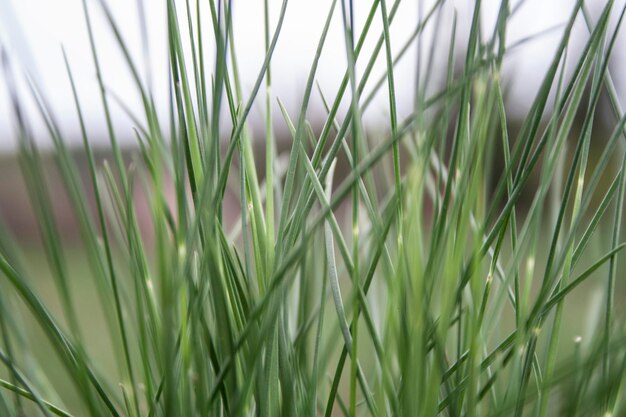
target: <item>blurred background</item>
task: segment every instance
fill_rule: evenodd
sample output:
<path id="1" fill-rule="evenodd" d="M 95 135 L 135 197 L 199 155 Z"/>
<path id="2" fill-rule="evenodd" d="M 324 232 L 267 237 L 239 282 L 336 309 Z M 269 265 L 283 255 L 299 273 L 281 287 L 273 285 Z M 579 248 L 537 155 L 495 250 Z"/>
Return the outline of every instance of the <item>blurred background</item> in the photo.
<path id="1" fill-rule="evenodd" d="M 26 118 L 34 137 L 44 151 L 51 148 L 51 140 L 33 101 L 26 79 L 37 86 L 51 106 L 69 144 L 78 150 L 82 147 L 80 131 L 62 51 L 66 53 L 76 81 L 79 98 L 85 114 L 87 130 L 100 157 L 107 158 L 108 137 L 89 40 L 82 0 L 0 0 L 0 44 L 3 50 L 5 70 L 0 73 L 0 214 L 8 228 L 18 237 L 27 241 L 36 239 L 37 232 L 15 157 L 17 142 L 14 116 L 7 87 L 7 66 L 12 75 L 10 80 L 26 110 Z M 107 92 L 112 99 L 112 114 L 115 131 L 123 147 L 131 151 L 136 145 L 131 114 L 142 116 L 141 101 L 130 72 L 105 16 L 105 7 L 116 21 L 133 60 L 139 64 L 141 80 L 153 90 L 162 120 L 167 120 L 169 84 L 165 2 L 116 0 L 87 0 L 87 4 L 95 32 L 95 43 Z M 559 41 L 575 0 L 513 0 L 511 4 L 512 15 L 507 30 L 509 50 L 506 55 L 503 72 L 510 125 L 514 128 L 527 113 Z M 410 114 L 417 93 L 438 91 L 444 80 L 450 42 L 454 47 L 457 62 L 462 62 L 474 1 L 466 0 L 443 1 L 421 37 L 411 43 L 408 50 L 395 69 L 399 118 Z M 272 96 L 280 99 L 292 115 L 297 114 L 307 76 L 331 0 L 289 0 L 285 21 L 272 61 L 273 81 Z M 263 0 L 233 2 L 234 43 L 241 72 L 244 94 L 252 87 L 264 58 L 263 23 Z M 340 11 L 337 7 L 316 77 L 321 90 L 328 99 L 334 98 L 347 66 Z M 391 28 L 392 48 L 397 52 L 403 48 L 418 24 L 432 9 L 435 0 L 402 0 Z M 388 122 L 388 101 L 386 88 L 380 88 L 363 117 L 368 132 L 386 130 Z M 620 101 L 626 100 L 626 33 L 621 31 L 610 68 Z M 71 212 L 61 192 L 58 197 L 56 214 L 68 240 L 77 235 Z M 574 28 L 568 53 L 573 64 L 588 35 L 588 28 L 580 15 Z M 249 116 L 256 140 L 263 141 L 263 91 Z M 486 34 L 494 24 L 500 0 L 485 0 L 481 17 Z M 325 111 L 319 94 L 314 94 L 308 117 L 314 127 L 324 122 Z M 274 126 L 279 142 L 289 142 L 289 136 L 276 101 L 274 101 Z M 356 26 L 361 27 L 371 6 L 367 1 L 355 2 Z M 382 29 L 381 19 L 374 19 L 374 30 L 364 46 L 368 55 Z M 585 4 L 591 18 L 596 19 L 606 0 L 587 0 Z M 599 133 L 605 126 L 608 132 L 615 121 L 607 110 L 598 115 Z M 273 30 L 282 1 L 270 0 L 270 24 Z M 378 77 L 385 74 L 385 53 L 380 53 L 373 74 Z M 214 66 L 214 44 L 206 41 L 207 68 Z M 202 27 L 204 39 L 213 40 L 211 24 Z M 185 16 L 184 1 L 177 1 L 179 16 Z M 201 9 L 201 18 L 210 23 L 209 11 Z M 618 0 L 613 10 L 624 8 L 625 0 Z M 54 171 L 51 163 L 51 187 L 55 187 Z M 451 39 L 455 18 L 457 27 L 455 39 Z M 350 105 L 347 93 L 342 109 Z M 613 26 L 619 14 L 613 13 Z"/>

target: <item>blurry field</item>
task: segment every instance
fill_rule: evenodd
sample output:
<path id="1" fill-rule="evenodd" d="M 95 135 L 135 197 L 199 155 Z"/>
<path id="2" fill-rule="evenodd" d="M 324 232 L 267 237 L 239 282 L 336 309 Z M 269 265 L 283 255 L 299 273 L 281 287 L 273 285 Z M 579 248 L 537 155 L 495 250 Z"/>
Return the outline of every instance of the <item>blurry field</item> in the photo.
<path id="1" fill-rule="evenodd" d="M 84 341 L 90 356 L 94 359 L 98 371 L 107 376 L 109 381 L 120 381 L 119 374 L 114 354 L 102 307 L 98 299 L 92 275 L 85 252 L 78 243 L 74 242 L 65 246 L 68 267 L 80 323 L 84 336 Z M 32 374 L 39 376 L 43 386 L 54 387 L 49 392 L 61 392 L 61 403 L 66 404 L 68 409 L 81 409 L 83 405 L 59 360 L 55 350 L 27 307 L 20 302 L 18 297 L 13 297 L 14 302 L 19 306 L 22 325 L 28 339 L 25 344 L 35 357 L 32 362 L 25 359 L 25 363 L 33 363 Z M 58 322 L 64 322 L 61 304 L 46 258 L 45 251 L 38 245 L 32 242 L 21 246 L 23 264 L 31 279 L 35 289 Z"/>

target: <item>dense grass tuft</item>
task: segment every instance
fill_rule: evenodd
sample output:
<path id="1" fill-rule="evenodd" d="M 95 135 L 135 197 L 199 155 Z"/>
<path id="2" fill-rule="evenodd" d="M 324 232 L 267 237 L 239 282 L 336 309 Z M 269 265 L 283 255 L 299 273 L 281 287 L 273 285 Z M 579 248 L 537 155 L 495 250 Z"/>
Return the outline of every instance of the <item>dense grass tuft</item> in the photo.
<path id="1" fill-rule="evenodd" d="M 569 14 L 559 44 L 532 105 L 516 135 L 509 126 L 500 71 L 510 48 L 506 41 L 507 24 L 515 11 L 507 0 L 502 0 L 494 28 L 481 27 L 481 1 L 476 1 L 462 63 L 451 41 L 445 83 L 434 93 L 420 84 L 411 116 L 398 116 L 394 64 L 436 20 L 444 1 L 427 10 L 398 56 L 392 51 L 401 44 L 390 36 L 399 1 L 374 0 L 363 27 L 355 27 L 352 1 L 333 0 L 312 60 L 299 112 L 294 116 L 272 94 L 272 59 L 286 16 L 287 0 L 273 17 L 265 0 L 265 58 L 249 94 L 242 94 L 229 2 L 210 0 L 201 5 L 167 3 L 170 99 L 168 120 L 163 119 L 139 64 L 135 62 L 105 1 L 83 3 L 112 155 L 105 163 L 94 156 L 68 58 L 66 62 L 80 123 L 88 169 L 81 172 L 50 107 L 33 82 L 32 95 L 53 142 L 55 161 L 81 232 L 81 256 L 70 252 L 54 214 L 52 188 L 13 80 L 14 69 L 5 57 L 4 68 L 11 97 L 22 171 L 38 222 L 47 263 L 41 277 L 33 276 L 33 253 L 24 251 L 4 232 L 0 241 L 0 416 L 138 416 L 341 415 L 474 416 L 625 415 L 626 331 L 619 285 L 626 172 L 624 114 L 607 67 L 624 13 L 608 1 L 593 24 L 581 0 Z M 120 147 L 111 115 L 112 98 L 105 87 L 91 21 L 96 10 L 103 14 L 127 63 L 145 112 L 135 116 L 137 149 L 131 163 Z M 345 43 L 347 67 L 337 96 L 328 98 L 315 82 L 321 53 L 328 42 Z M 378 89 L 388 91 L 389 120 L 376 137 L 364 127 L 363 114 Z M 264 151 L 259 159 L 247 119 L 253 106 L 265 107 Z M 574 21 L 586 21 L 590 34 L 579 56 L 567 55 Z M 316 134 L 308 121 L 309 103 L 317 94 L 326 106 L 325 123 Z M 281 155 L 272 122 L 280 114 L 290 135 L 288 152 Z M 609 137 L 601 137 L 594 122 L 602 108 L 617 120 Z M 41 290 L 43 280 L 52 279 L 59 308 L 50 308 L 50 295 Z M 326 35 L 334 18 L 344 26 L 344 39 L 331 39 Z M 76 257 L 84 256 L 90 273 L 75 276 Z M 386 62 L 386 73 L 375 79 L 371 70 L 378 59 Z M 94 323 L 107 344 L 104 348 L 93 342 Z M 141 203 L 147 203 L 149 222 L 139 216 Z M 206 7 L 212 20 L 204 21 L 198 7 Z M 207 44 L 214 45 L 215 57 L 205 57 Z M 204 26 L 212 28 L 213 38 L 202 38 Z M 371 28 L 377 18 L 382 22 L 381 34 Z M 346 114 L 339 114 L 340 103 L 350 102 Z M 374 42 L 374 50 L 365 52 L 364 41 Z M 598 106 L 604 94 L 611 106 Z M 33 324 L 46 338 L 33 336 Z M 85 303 L 88 292 L 98 300 Z M 456 20 L 449 32 L 456 39 Z"/>

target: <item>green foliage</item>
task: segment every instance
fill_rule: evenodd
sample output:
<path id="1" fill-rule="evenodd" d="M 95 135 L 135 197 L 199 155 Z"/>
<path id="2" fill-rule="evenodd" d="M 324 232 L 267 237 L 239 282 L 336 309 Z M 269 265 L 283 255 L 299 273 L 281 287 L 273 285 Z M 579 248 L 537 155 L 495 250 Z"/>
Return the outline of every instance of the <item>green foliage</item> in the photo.
<path id="1" fill-rule="evenodd" d="M 625 119 L 607 67 L 624 13 L 607 1 L 597 21 L 592 24 L 581 0 L 570 13 L 561 40 L 518 135 L 510 138 L 500 71 L 508 52 L 505 29 L 516 10 L 503 0 L 492 32 L 481 26 L 481 1 L 475 4 L 461 72 L 455 74 L 456 42 L 449 43 L 447 79 L 438 92 L 426 93 L 431 66 L 418 86 L 413 114 L 401 121 L 396 110 L 395 64 L 439 17 L 444 1 L 436 1 L 395 57 L 391 32 L 400 1 L 374 0 L 362 28 L 354 27 L 353 2 L 333 0 L 323 25 L 298 114 L 294 118 L 271 94 L 271 65 L 289 2 L 284 0 L 273 26 L 265 0 L 265 58 L 250 92 L 243 95 L 234 40 L 230 2 L 167 3 L 170 85 L 169 120 L 160 120 L 154 99 L 104 0 L 98 2 L 132 75 L 145 113 L 136 117 L 137 154 L 130 164 L 118 144 L 92 27 L 92 5 L 82 1 L 113 156 L 111 164 L 95 159 L 67 57 L 89 176 L 84 180 L 49 105 L 32 82 L 31 91 L 54 145 L 56 163 L 80 229 L 82 244 L 105 323 L 102 327 L 117 373 L 99 360 L 86 334 L 84 294 L 75 290 L 72 262 L 53 212 L 50 184 L 6 62 L 5 68 L 16 122 L 21 166 L 41 232 L 42 243 L 61 308 L 53 314 L 20 250 L 4 231 L 0 243 L 0 360 L 4 365 L 0 387 L 0 415 L 78 416 L 341 415 L 475 416 L 618 415 L 625 414 L 626 334 L 618 291 L 626 182 Z M 333 19 L 343 24 L 347 66 L 339 91 L 331 101 L 314 85 L 320 57 Z M 375 92 L 387 86 L 389 105 L 388 133 L 370 141 L 362 117 Z M 265 107 L 265 172 L 260 177 L 247 119 L 253 104 Z M 595 121 L 603 92 L 617 123 L 609 139 L 596 141 Z M 287 166 L 282 170 L 272 123 L 278 109 L 291 136 Z M 328 113 L 320 135 L 314 133 L 306 116 L 314 93 L 320 95 Z M 584 18 L 590 34 L 579 57 L 568 56 L 572 26 Z M 137 189 L 149 205 L 150 241 L 139 226 Z M 33 319 L 46 338 L 45 355 L 34 353 L 28 328 Z M 587 316 L 591 325 L 584 338 L 572 340 L 571 321 Z M 578 287 L 593 283 L 603 302 L 581 301 Z M 51 384 L 47 356 L 59 361 L 64 384 Z M 206 44 L 215 44 L 214 69 L 207 68 Z M 374 62 L 385 59 L 386 73 L 372 79 Z M 234 207 L 228 197 L 237 196 L 237 220 L 226 222 Z M 349 172 L 342 176 L 334 167 L 347 159 Z M 342 121 L 338 106 L 347 99 L 351 103 Z M 228 132 L 219 115 L 226 113 L 233 128 Z M 212 27 L 214 38 L 202 38 L 205 25 Z M 380 18 L 383 33 L 373 33 L 372 24 Z M 208 8 L 212 21 L 203 21 L 200 8 Z M 373 37 L 375 47 L 367 53 L 362 45 Z M 583 313 L 569 317 L 569 305 Z M 456 39 L 456 18 L 450 34 Z"/>

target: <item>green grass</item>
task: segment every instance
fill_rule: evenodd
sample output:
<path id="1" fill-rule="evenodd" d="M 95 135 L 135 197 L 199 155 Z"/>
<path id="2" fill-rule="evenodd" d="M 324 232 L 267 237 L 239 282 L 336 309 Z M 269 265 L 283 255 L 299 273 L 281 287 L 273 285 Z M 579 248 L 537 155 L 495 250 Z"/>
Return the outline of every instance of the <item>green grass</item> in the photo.
<path id="1" fill-rule="evenodd" d="M 95 159 L 78 95 L 73 91 L 89 170 L 83 175 L 56 121 L 53 110 L 31 81 L 31 92 L 54 145 L 55 161 L 81 233 L 80 249 L 69 246 L 54 217 L 52 188 L 15 87 L 11 62 L 4 60 L 19 146 L 19 158 L 42 238 L 40 250 L 26 249 L 5 232 L 0 239 L 0 416 L 121 416 L 357 415 L 472 416 L 623 415 L 626 411 L 626 337 L 622 275 L 624 198 L 626 191 L 625 117 L 607 67 L 624 13 L 608 1 L 593 24 L 581 0 L 570 13 L 560 42 L 520 131 L 513 135 L 504 101 L 506 86 L 500 76 L 503 63 L 516 46 L 506 42 L 507 25 L 515 12 L 507 0 L 502 0 L 494 29 L 480 26 L 481 1 L 476 2 L 462 64 L 451 43 L 445 82 L 434 94 L 424 88 L 434 68 L 422 75 L 411 116 L 399 119 L 393 65 L 436 23 L 444 1 L 425 11 L 410 40 L 390 37 L 399 1 L 374 0 L 362 28 L 354 26 L 352 1 L 334 0 L 323 23 L 298 114 L 291 114 L 272 93 L 272 59 L 289 6 L 284 0 L 279 11 L 265 6 L 265 58 L 250 92 L 243 95 L 229 2 L 186 3 L 184 9 L 167 2 L 170 87 L 168 120 L 161 119 L 141 64 L 134 61 L 105 2 L 83 2 L 111 148 L 111 161 Z M 90 21 L 96 11 L 105 15 L 143 102 L 144 115 L 133 115 L 138 152 L 129 162 L 120 149 Z M 320 57 L 327 43 L 345 43 L 347 65 L 337 96 L 327 96 L 315 82 Z M 389 122 L 376 137 L 365 129 L 363 114 L 380 88 L 388 90 Z M 254 104 L 265 108 L 263 160 L 256 158 L 248 116 Z M 286 169 L 281 171 L 272 115 L 281 115 L 291 136 Z M 579 56 L 568 51 L 574 21 L 586 21 L 590 36 Z M 316 134 L 307 119 L 312 96 L 320 95 L 327 111 L 324 126 Z M 609 137 L 600 137 L 594 121 L 600 111 L 611 111 L 616 123 Z M 344 40 L 326 37 L 332 20 L 341 20 Z M 375 61 L 384 59 L 387 70 L 377 78 L 372 72 Z M 139 199 L 146 199 L 149 221 L 139 218 Z M 205 57 L 207 44 L 215 45 L 215 57 Z M 609 98 L 609 109 L 598 106 L 603 93 Z M 377 18 L 383 23 L 381 34 L 371 28 Z M 339 113 L 341 101 L 351 102 L 346 114 Z M 65 63 L 74 89 L 70 56 Z M 205 8 L 211 19 L 206 22 L 197 7 Z M 366 40 L 375 42 L 372 51 L 362 48 Z M 347 161 L 347 174 L 334 167 Z"/>

